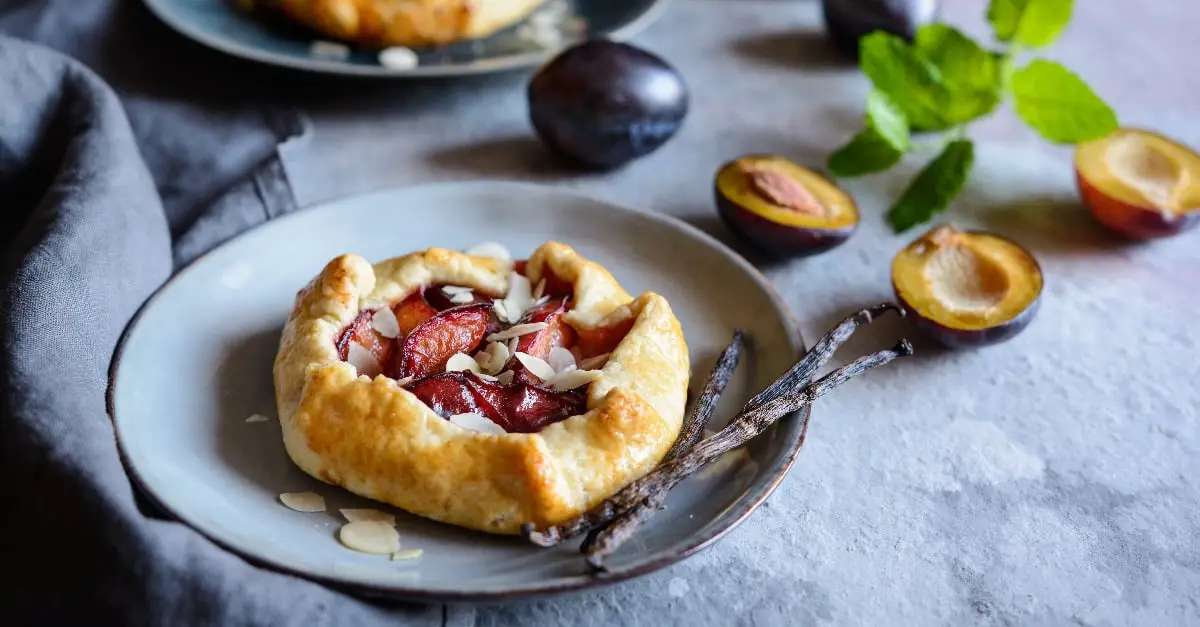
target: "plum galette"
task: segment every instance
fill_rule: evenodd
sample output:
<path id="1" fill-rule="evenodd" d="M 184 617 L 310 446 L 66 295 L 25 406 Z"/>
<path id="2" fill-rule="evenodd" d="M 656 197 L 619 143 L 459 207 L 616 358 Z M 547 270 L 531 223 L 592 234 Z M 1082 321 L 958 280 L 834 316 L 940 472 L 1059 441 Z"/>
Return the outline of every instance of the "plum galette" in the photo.
<path id="1" fill-rule="evenodd" d="M 540 527 L 571 519 L 657 466 L 680 432 L 690 369 L 684 335 L 666 300 L 652 291 L 632 299 L 606 270 L 561 243 L 550 242 L 538 247 L 526 261 L 512 261 L 498 245 L 466 254 L 437 247 L 372 265 L 360 256 L 346 254 L 333 260 L 299 293 L 282 334 L 273 374 L 286 452 L 301 469 L 316 478 L 431 519 L 493 533 L 515 534 L 526 521 Z"/>

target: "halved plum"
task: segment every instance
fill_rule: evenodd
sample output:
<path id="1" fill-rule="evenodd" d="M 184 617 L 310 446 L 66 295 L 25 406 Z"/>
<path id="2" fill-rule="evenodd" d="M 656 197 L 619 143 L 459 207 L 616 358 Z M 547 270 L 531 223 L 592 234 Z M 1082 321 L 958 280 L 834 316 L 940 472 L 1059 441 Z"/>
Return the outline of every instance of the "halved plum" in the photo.
<path id="1" fill-rule="evenodd" d="M 400 302 L 393 306 L 393 312 L 397 320 L 402 337 L 408 336 L 414 329 L 435 316 L 439 311 L 425 300 L 424 290 L 418 290 Z"/>
<path id="2" fill-rule="evenodd" d="M 528 312 L 520 323 L 547 323 L 547 328 L 519 337 L 515 350 L 546 360 L 549 356 L 551 349 L 557 346 L 569 348 L 575 344 L 576 332 L 564 319 L 564 315 L 568 310 L 569 297 L 552 299 Z M 506 367 L 515 373 L 515 380 L 534 385 L 540 385 L 542 380 L 528 371 L 517 358 L 513 356 Z"/>
<path id="3" fill-rule="evenodd" d="M 391 362 L 397 344 L 393 339 L 382 336 L 370 325 L 375 311 L 365 310 L 359 313 L 352 323 L 345 328 L 335 344 L 339 359 L 346 361 L 350 360 L 351 343 L 357 344 L 366 350 L 377 362 L 379 368 L 385 368 Z M 379 372 L 363 372 L 369 376 L 373 376 Z"/>
<path id="4" fill-rule="evenodd" d="M 1136 129 L 1120 129 L 1105 138 L 1082 144 L 1077 149 L 1075 159 L 1076 177 L 1082 200 L 1099 222 L 1119 233 L 1137 239 L 1151 239 L 1175 235 L 1200 224 L 1200 154 L 1164 136 Z"/>
<path id="5" fill-rule="evenodd" d="M 1043 276 L 1039 265 L 1030 253 L 1014 242 L 990 233 L 978 231 L 961 231 L 949 225 L 936 227 L 915 240 L 897 254 L 892 265 L 892 281 L 896 295 L 915 324 L 930 337 L 950 347 L 973 347 L 998 343 L 1011 338 L 1027 327 L 1036 314 L 1043 285 Z"/>
<path id="6" fill-rule="evenodd" d="M 783 157 L 764 155 L 748 155 L 722 165 L 715 178 L 715 194 L 717 207 L 724 222 L 740 237 L 772 257 L 793 257 L 814 255 L 831 249 L 843 243 L 853 234 L 859 222 L 858 210 L 850 195 L 828 179 Z"/>
<path id="7" fill-rule="evenodd" d="M 534 433 L 555 422 L 586 411 L 586 398 L 578 391 L 555 392 L 521 382 L 515 382 L 507 386 L 483 380 L 467 372 L 445 372 L 412 382 L 406 388 L 440 415 L 446 417 L 464 413 L 477 413 L 487 417 L 510 433 Z"/>
<path id="8" fill-rule="evenodd" d="M 493 324 L 492 304 L 480 303 L 456 307 L 440 312 L 414 329 L 402 340 L 393 371 L 395 378 L 415 377 L 421 378 L 443 371 L 449 358 L 457 353 L 472 353 L 483 341 Z"/>

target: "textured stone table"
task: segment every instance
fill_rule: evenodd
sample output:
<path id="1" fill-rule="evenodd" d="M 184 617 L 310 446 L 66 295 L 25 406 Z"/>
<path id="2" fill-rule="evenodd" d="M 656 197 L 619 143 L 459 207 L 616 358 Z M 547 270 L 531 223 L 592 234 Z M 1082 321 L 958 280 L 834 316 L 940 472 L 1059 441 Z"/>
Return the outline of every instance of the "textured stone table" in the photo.
<path id="1" fill-rule="evenodd" d="M 535 603 L 478 608 L 475 624 L 973 624 L 1200 624 L 1200 322 L 1200 233 L 1144 246 L 1129 246 L 1100 230 L 1077 205 L 1068 150 L 1044 144 L 1006 111 L 972 131 L 980 146 L 975 181 L 952 213 L 958 223 L 995 229 L 1028 245 L 1044 266 L 1047 284 L 1040 316 L 1024 334 L 1004 346 L 953 354 L 920 344 L 921 356 L 865 378 L 817 404 L 808 443 L 787 480 L 766 505 L 727 539 L 682 564 L 627 584 Z M 777 152 L 814 164 L 857 129 L 868 84 L 830 52 L 822 38 L 817 1 L 677 0 L 637 42 L 678 64 L 693 91 L 693 109 L 682 133 L 658 153 L 617 173 L 584 176 L 560 170 L 529 134 L 523 98 L 524 73 L 468 81 L 380 84 L 333 82 L 307 105 L 316 121 L 316 136 L 290 153 L 288 166 L 303 203 L 427 180 L 494 178 L 545 182 L 674 215 L 730 241 L 711 208 L 710 176 L 721 161 L 744 152 Z M 1200 93 L 1200 4 L 1183 0 L 1095 0 L 1077 3 L 1077 19 L 1050 55 L 1076 69 L 1115 106 L 1126 124 L 1149 126 L 1200 146 L 1194 97 Z M 891 257 L 911 236 L 892 236 L 880 216 L 904 179 L 883 174 L 851 185 L 865 215 L 861 230 L 847 245 L 819 258 L 766 267 L 811 338 L 849 310 L 890 297 L 888 270 Z M 946 19 L 978 35 L 986 34 L 983 0 L 947 1 Z M 888 343 L 901 332 L 898 323 L 853 343 L 847 354 Z"/>

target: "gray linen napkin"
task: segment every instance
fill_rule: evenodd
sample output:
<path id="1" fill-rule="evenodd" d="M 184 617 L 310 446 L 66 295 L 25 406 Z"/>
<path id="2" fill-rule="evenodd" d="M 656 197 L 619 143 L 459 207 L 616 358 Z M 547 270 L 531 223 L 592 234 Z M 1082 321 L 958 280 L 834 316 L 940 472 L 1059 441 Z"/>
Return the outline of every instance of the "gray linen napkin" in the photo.
<path id="1" fill-rule="evenodd" d="M 0 3 L 0 32 L 48 43 L 94 65 L 120 94 L 84 65 L 42 46 L 0 35 L 0 229 L 5 245 L 0 276 L 0 569 L 6 576 L 0 591 L 0 621 L 7 625 L 328 625 L 440 625 L 472 621 L 470 612 L 437 606 L 371 603 L 304 580 L 260 569 L 221 549 L 185 525 L 166 519 L 139 500 L 120 463 L 105 405 L 107 369 L 120 333 L 137 308 L 180 264 L 245 228 L 295 207 L 277 155 L 279 143 L 304 131 L 298 117 L 265 112 L 248 94 L 204 72 L 202 51 L 162 41 L 132 0 L 38 1 Z M 182 63 L 187 91 L 163 87 L 179 77 Z"/>

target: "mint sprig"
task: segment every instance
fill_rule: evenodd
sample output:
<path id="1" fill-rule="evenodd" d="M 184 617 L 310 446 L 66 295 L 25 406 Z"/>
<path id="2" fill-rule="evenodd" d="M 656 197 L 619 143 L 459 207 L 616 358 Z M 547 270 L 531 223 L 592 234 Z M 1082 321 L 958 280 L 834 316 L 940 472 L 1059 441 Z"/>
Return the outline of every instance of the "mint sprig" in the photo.
<path id="1" fill-rule="evenodd" d="M 967 125 L 991 113 L 1010 96 L 1019 118 L 1045 138 L 1056 143 L 1076 143 L 1103 137 L 1118 128 L 1117 115 L 1082 79 L 1058 63 L 1038 58 L 1019 68 L 1017 54 L 1024 48 L 1039 48 L 1054 43 L 1070 21 L 1074 0 L 991 0 L 986 14 L 1001 49 L 991 50 L 949 25 L 937 23 L 919 28 L 913 43 L 879 30 L 860 39 L 860 65 L 874 87 L 868 98 L 865 129 L 830 156 L 827 166 L 833 176 L 850 177 L 888 170 L 914 150 L 911 131 L 952 131 L 952 136 L 939 155 L 924 168 L 888 212 L 887 219 L 897 233 L 930 220 L 950 205 L 969 179 L 974 159 L 974 146 L 965 136 Z"/>

